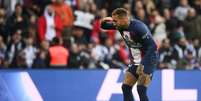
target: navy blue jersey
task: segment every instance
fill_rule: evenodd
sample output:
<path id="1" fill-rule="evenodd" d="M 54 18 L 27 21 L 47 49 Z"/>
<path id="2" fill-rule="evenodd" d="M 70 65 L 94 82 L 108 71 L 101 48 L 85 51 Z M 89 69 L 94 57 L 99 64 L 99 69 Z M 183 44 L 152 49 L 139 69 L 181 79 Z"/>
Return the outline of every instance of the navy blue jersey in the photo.
<path id="1" fill-rule="evenodd" d="M 129 25 L 128 29 L 124 30 L 117 29 L 121 34 L 121 35 L 128 47 L 130 51 L 130 57 L 133 63 L 135 64 L 140 63 L 146 65 L 150 65 L 157 62 L 156 60 L 157 56 L 156 57 L 157 51 L 157 46 L 154 40 L 150 31 L 146 25 L 140 21 L 135 19 L 133 20 L 131 20 Z M 102 22 L 101 27 L 104 29 L 116 29 L 112 22 Z M 139 55 L 140 53 L 140 57 Z"/>

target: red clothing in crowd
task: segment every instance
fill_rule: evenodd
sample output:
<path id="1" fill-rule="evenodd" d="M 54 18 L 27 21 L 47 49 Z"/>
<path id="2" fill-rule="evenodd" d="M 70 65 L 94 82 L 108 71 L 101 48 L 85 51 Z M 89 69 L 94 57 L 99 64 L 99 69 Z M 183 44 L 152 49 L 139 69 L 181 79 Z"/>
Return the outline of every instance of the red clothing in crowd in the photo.
<path id="1" fill-rule="evenodd" d="M 64 3 L 64 2 L 60 4 L 57 4 L 53 2 L 52 6 L 53 6 L 54 9 L 56 14 L 61 18 L 63 26 L 67 27 L 71 27 L 73 24 L 74 19 L 73 12 L 70 6 Z"/>
<path id="2" fill-rule="evenodd" d="M 45 16 L 41 16 L 38 21 L 38 35 L 39 33 L 38 37 L 39 35 L 39 40 L 41 41 L 45 40 L 45 36 L 47 28 L 47 25 Z M 55 28 L 56 32 L 56 37 L 60 37 L 61 35 L 61 33 L 63 29 L 62 21 L 60 17 L 59 16 L 55 16 L 54 19 Z"/>
<path id="3" fill-rule="evenodd" d="M 50 60 L 50 65 L 53 66 L 67 66 L 69 58 L 69 51 L 65 48 L 63 46 L 57 45 L 58 46 L 53 46 L 49 48 Z"/>
<path id="4" fill-rule="evenodd" d="M 98 43 L 100 41 L 99 36 L 99 32 L 100 34 L 103 30 L 102 31 L 101 26 L 100 19 L 98 19 L 94 21 L 93 25 L 92 34 L 91 33 L 92 37 L 92 40 Z M 112 39 L 113 43 L 115 40 L 115 35 L 116 31 L 114 30 L 108 30 L 106 31 L 105 31 L 110 39 Z"/>
<path id="5" fill-rule="evenodd" d="M 120 46 L 118 53 L 120 60 L 123 61 L 124 64 L 128 64 L 129 60 L 129 55 L 128 50 L 127 52 L 124 46 Z"/>

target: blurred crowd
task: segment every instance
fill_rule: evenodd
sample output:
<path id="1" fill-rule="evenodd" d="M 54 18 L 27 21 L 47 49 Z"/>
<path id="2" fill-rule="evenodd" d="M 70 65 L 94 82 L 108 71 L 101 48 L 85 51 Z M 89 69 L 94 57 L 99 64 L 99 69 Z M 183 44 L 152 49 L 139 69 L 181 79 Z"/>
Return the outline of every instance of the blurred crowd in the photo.
<path id="1" fill-rule="evenodd" d="M 129 63 L 129 52 L 118 31 L 112 30 L 104 30 L 100 28 L 100 20 L 104 17 L 110 16 L 112 11 L 116 8 L 122 7 L 128 10 L 131 17 L 143 21 L 150 29 L 156 42 L 157 42 L 160 55 L 159 63 L 157 69 L 171 69 L 188 70 L 201 69 L 201 0 L 0 0 L 0 68 L 58 68 L 81 69 L 92 69 L 126 68 Z"/>

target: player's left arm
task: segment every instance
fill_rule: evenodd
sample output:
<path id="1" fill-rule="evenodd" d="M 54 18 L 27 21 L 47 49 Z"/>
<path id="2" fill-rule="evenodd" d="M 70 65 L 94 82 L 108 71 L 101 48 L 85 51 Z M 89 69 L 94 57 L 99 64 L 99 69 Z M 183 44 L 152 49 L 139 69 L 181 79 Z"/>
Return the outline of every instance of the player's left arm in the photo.
<path id="1" fill-rule="evenodd" d="M 137 33 L 139 33 L 140 38 L 141 36 L 142 44 L 145 48 L 146 46 L 146 51 L 143 58 L 145 59 L 142 59 L 141 63 L 145 62 L 143 61 L 147 59 L 151 61 L 151 62 L 155 62 L 156 61 L 152 59 L 156 59 L 155 55 L 154 55 L 157 49 L 157 46 L 151 35 L 150 31 L 148 29 L 144 24 L 144 26 L 140 25 L 141 26 L 137 27 Z"/>

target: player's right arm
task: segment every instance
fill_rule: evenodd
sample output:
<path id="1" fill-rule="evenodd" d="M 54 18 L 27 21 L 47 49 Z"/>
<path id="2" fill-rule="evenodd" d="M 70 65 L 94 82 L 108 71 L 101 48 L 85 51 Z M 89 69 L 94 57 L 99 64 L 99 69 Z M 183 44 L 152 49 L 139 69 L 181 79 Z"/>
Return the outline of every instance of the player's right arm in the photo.
<path id="1" fill-rule="evenodd" d="M 110 17 L 106 17 L 102 19 L 101 22 L 101 28 L 107 30 L 115 30 L 116 28 L 115 24 L 114 23 L 112 18 Z"/>

